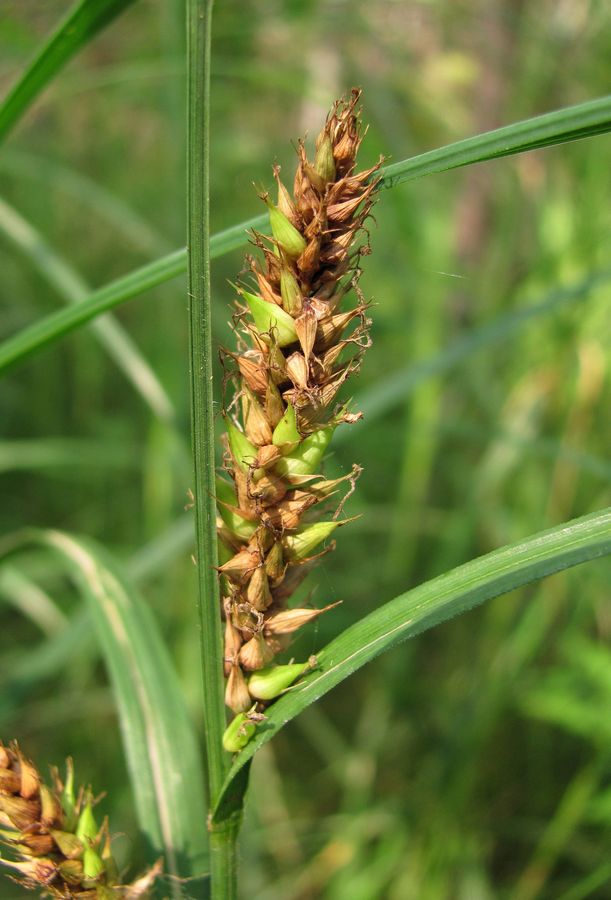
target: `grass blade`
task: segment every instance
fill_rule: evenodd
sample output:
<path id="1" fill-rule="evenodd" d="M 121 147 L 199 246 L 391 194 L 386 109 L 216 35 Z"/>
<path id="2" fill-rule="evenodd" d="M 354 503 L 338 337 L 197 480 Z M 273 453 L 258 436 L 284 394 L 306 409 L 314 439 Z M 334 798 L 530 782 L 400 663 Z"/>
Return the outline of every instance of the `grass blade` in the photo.
<path id="1" fill-rule="evenodd" d="M 93 292 L 84 289 L 75 304 L 40 319 L 0 344 L 0 373 L 24 361 L 32 355 L 94 319 L 141 294 L 186 272 L 187 264 L 187 250 L 179 249 L 139 268 Z M 266 231 L 267 216 L 253 219 L 239 226 L 232 227 L 212 237 L 210 244 L 211 260 L 221 256 L 246 242 L 245 228 L 255 227 L 260 231 Z"/>
<path id="2" fill-rule="evenodd" d="M 244 788 L 246 767 L 257 750 L 268 741 L 289 721 L 347 677 L 380 654 L 405 640 L 495 597 L 569 567 L 611 553 L 611 508 L 571 521 L 469 562 L 419 586 L 385 604 L 348 629 L 324 648 L 317 656 L 319 667 L 270 707 L 267 721 L 247 746 L 235 759 L 214 814 L 215 819 L 222 821 L 234 814 Z"/>
<path id="3" fill-rule="evenodd" d="M 47 244 L 39 233 L 14 209 L 0 198 L 0 231 L 20 249 L 40 274 L 67 303 L 77 304 L 82 296 L 89 293 L 89 288 L 77 272 Z M 172 422 L 174 418 L 172 402 L 149 364 L 131 338 L 117 321 L 110 317 L 96 322 L 92 326 L 105 349 L 152 410 L 155 415 L 165 422 Z"/>
<path id="4" fill-rule="evenodd" d="M 87 606 L 79 606 L 73 613 L 64 629 L 50 638 L 36 645 L 30 645 L 26 655 L 15 660 L 9 671 L 0 682 L 0 720 L 5 708 L 12 710 L 22 702 L 26 702 L 32 685 L 38 681 L 52 679 L 74 656 L 74 648 L 78 647 L 79 656 L 96 653 L 91 627 L 91 617 Z M 137 551 L 124 568 L 131 584 L 138 584 L 153 577 L 168 565 L 191 548 L 194 542 L 193 517 L 185 514 L 167 529 Z"/>
<path id="5" fill-rule="evenodd" d="M 179 250 L 138 269 L 92 293 L 83 287 L 77 303 L 41 318 L 6 340 L 0 346 L 0 373 L 22 362 L 38 351 L 128 300 L 177 276 L 184 274 L 186 266 L 186 250 Z"/>
<path id="6" fill-rule="evenodd" d="M 41 48 L 23 74 L 13 86 L 0 106 L 0 142 L 4 139 L 27 110 L 33 101 L 56 74 L 69 60 L 76 53 L 119 14 L 131 4 L 134 0 L 81 0 L 75 4 Z"/>
<path id="7" fill-rule="evenodd" d="M 384 187 L 389 188 L 401 183 L 444 171 L 560 144 L 605 133 L 611 131 L 611 95 L 548 113 L 480 134 L 390 165 L 384 169 Z"/>
<path id="8" fill-rule="evenodd" d="M 526 151 L 555 145 L 611 131 L 611 97 L 606 97 L 510 125 L 398 162 L 382 170 L 384 187 L 393 187 L 403 182 L 436 173 Z M 185 272 L 187 265 L 186 250 L 180 249 L 133 271 L 85 297 L 75 307 L 52 314 L 27 327 L 0 345 L 0 372 L 18 363 L 98 316 L 158 285 Z M 254 228 L 265 233 L 267 226 L 267 215 L 252 218 L 212 236 L 210 243 L 211 259 L 247 244 L 247 230 Z"/>
<path id="9" fill-rule="evenodd" d="M 140 826 L 154 853 L 164 852 L 166 872 L 179 877 L 202 874 L 207 864 L 204 789 L 198 748 L 177 677 L 156 623 L 149 610 L 106 552 L 91 542 L 55 530 L 30 530 L 2 539 L 0 557 L 31 545 L 42 545 L 59 554 L 75 582 L 87 600 L 114 690 Z M 176 882 L 177 897 L 181 893 Z"/>

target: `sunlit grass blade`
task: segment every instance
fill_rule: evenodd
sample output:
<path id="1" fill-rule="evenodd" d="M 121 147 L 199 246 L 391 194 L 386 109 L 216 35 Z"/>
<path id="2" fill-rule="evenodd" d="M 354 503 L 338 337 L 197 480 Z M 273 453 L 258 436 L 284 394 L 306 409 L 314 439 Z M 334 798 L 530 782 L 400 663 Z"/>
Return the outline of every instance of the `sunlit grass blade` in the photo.
<path id="1" fill-rule="evenodd" d="M 77 272 L 47 244 L 41 235 L 15 210 L 0 198 L 0 231 L 20 249 L 37 271 L 53 288 L 65 302 L 77 304 L 82 297 L 90 293 L 90 289 Z M 150 407 L 154 414 L 166 422 L 171 422 L 174 417 L 172 402 L 149 364 L 135 344 L 119 323 L 111 318 L 95 322 L 92 326 L 105 349 Z"/>
<path id="2" fill-rule="evenodd" d="M 0 545 L 0 557 L 30 546 L 44 546 L 60 556 L 77 586 L 87 600 L 115 695 L 140 826 L 155 852 L 164 852 L 166 872 L 181 878 L 206 872 L 206 807 L 199 751 L 176 674 L 156 622 L 146 606 L 106 552 L 91 542 L 55 530 L 29 530 L 3 539 Z M 176 897 L 181 895 L 176 881 Z"/>
<path id="3" fill-rule="evenodd" d="M 80 0 L 71 9 L 48 39 L 42 46 L 21 77 L 17 80 L 0 106 L 0 142 L 4 139 L 27 110 L 33 101 L 61 68 L 104 27 L 133 2 L 133 0 Z"/>
<path id="4" fill-rule="evenodd" d="M 173 252 L 122 277 L 95 291 L 81 293 L 78 303 L 43 317 L 0 344 L 0 372 L 26 360 L 29 356 L 114 308 L 154 287 L 185 273 L 187 260 L 186 250 L 182 249 Z M 245 243 L 246 239 L 244 229 L 253 227 L 260 231 L 266 231 L 267 215 L 230 228 L 212 237 L 210 244 L 211 258 L 217 258 Z"/>
<path id="5" fill-rule="evenodd" d="M 180 250 L 142 267 L 94 292 L 83 291 L 77 303 L 41 318 L 0 344 L 0 373 L 26 360 L 32 355 L 94 319 L 138 295 L 184 273 L 186 266 L 186 251 Z"/>
<path id="6" fill-rule="evenodd" d="M 384 187 L 393 187 L 405 181 L 484 161 L 608 132 L 611 128 L 611 98 L 606 97 L 521 122 L 458 142 L 393 164 L 382 171 Z M 154 287 L 185 272 L 187 264 L 186 250 L 180 249 L 137 269 L 86 296 L 72 308 L 54 313 L 27 327 L 0 345 L 0 372 L 16 364 L 95 318 Z M 268 226 L 266 214 L 252 218 L 212 236 L 210 243 L 211 258 L 217 258 L 248 243 L 247 231 L 253 228 L 265 232 Z"/>
<path id="7" fill-rule="evenodd" d="M 244 768 L 259 747 L 272 738 L 285 724 L 351 674 L 383 652 L 418 634 L 495 597 L 567 568 L 611 553 L 611 508 L 558 526 L 464 564 L 405 593 L 383 605 L 349 628 L 317 654 L 318 668 L 266 710 L 267 719 L 254 738 L 235 759 L 215 811 L 215 818 L 221 821 L 234 813 L 245 784 Z"/>
<path id="8" fill-rule="evenodd" d="M 605 133 L 611 131 L 611 95 L 548 113 L 480 134 L 390 165 L 384 169 L 384 187 L 393 187 L 401 183 L 444 171 L 560 144 Z"/>

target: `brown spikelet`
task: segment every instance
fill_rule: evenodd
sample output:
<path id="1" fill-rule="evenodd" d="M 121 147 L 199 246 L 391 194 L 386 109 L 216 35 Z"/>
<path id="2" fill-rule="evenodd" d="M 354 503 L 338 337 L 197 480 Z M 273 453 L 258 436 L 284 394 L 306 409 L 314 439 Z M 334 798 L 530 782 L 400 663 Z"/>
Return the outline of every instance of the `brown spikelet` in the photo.
<path id="1" fill-rule="evenodd" d="M 269 667 L 275 654 L 284 649 L 291 634 L 329 609 L 288 609 L 288 601 L 316 559 L 333 548 L 324 541 L 338 523 L 332 516 L 341 512 L 341 484 L 346 481 L 349 495 L 361 469 L 356 467 L 345 477 L 326 482 L 321 473 L 324 452 L 335 426 L 356 421 L 361 415 L 336 404 L 336 396 L 348 377 L 358 370 L 363 352 L 370 344 L 366 302 L 358 289 L 359 259 L 370 251 L 364 225 L 375 199 L 380 163 L 366 170 L 356 172 L 356 156 L 362 137 L 358 89 L 334 104 L 315 143 L 314 159 L 310 158 L 303 140 L 297 143 L 297 165 L 291 197 L 277 165 L 272 171 L 277 185 L 277 204 L 266 194 L 261 195 L 269 209 L 272 237 L 252 233 L 252 242 L 261 255 L 247 257 L 250 284 L 237 287 L 241 296 L 235 321 L 240 352 L 225 354 L 236 365 L 225 381 L 235 386 L 228 408 L 251 447 L 247 458 L 235 460 L 229 451 L 224 458 L 237 495 L 237 507 L 230 507 L 248 521 L 260 523 L 250 538 L 227 533 L 227 517 L 222 526 L 223 539 L 235 552 L 220 569 L 228 589 L 223 602 L 226 620 L 225 648 L 226 704 L 235 712 L 245 712 L 257 700 L 249 695 L 245 674 Z M 259 290 L 253 301 L 253 284 Z"/>
<path id="2" fill-rule="evenodd" d="M 123 900 L 150 897 L 154 881 L 161 871 L 159 863 L 132 884 L 121 884 L 111 852 L 107 821 L 98 830 L 91 809 L 93 802 L 89 791 L 80 790 L 76 802 L 72 788 L 72 766 L 68 761 L 66 784 L 62 783 L 57 771 L 53 769 L 53 788 L 44 784 L 35 765 L 24 756 L 16 743 L 6 746 L 0 742 L 0 840 L 9 855 L 0 857 L 0 863 L 12 873 L 11 877 L 24 887 L 61 900 L 87 900 L 97 898 Z"/>

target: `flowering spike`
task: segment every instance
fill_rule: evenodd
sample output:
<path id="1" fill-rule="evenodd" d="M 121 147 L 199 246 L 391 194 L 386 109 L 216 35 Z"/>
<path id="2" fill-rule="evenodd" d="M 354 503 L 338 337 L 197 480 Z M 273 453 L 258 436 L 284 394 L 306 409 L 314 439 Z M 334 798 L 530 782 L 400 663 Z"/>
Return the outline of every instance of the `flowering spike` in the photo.
<path id="1" fill-rule="evenodd" d="M 56 769 L 52 769 L 54 785 L 51 789 L 43 783 L 39 772 L 32 762 L 27 761 L 25 777 L 23 766 L 24 758 L 16 744 L 5 746 L 0 743 L 0 769 L 14 777 L 4 777 L 0 781 L 0 839 L 10 857 L 4 854 L 0 857 L 0 864 L 10 869 L 23 886 L 59 900 L 120 900 L 143 895 L 134 893 L 142 879 L 130 885 L 121 884 L 111 855 L 107 821 L 99 831 L 91 809 L 90 792 L 81 790 L 75 803 L 72 763 L 68 761 L 66 783 L 62 784 Z M 153 867 L 143 878 L 154 879 L 159 873 L 159 867 Z"/>
<path id="2" fill-rule="evenodd" d="M 250 285 L 257 284 L 258 294 L 241 285 L 237 289 L 244 303 L 235 319 L 240 351 L 224 354 L 237 364 L 227 380 L 234 386 L 226 417 L 229 451 L 223 462 L 234 484 L 223 481 L 217 488 L 219 542 L 225 549 L 220 567 L 224 597 L 226 704 L 238 714 L 226 732 L 225 748 L 234 753 L 246 744 L 254 732 L 254 716 L 286 687 L 285 676 L 304 669 L 270 665 L 275 655 L 285 649 L 292 633 L 325 610 L 286 609 L 289 600 L 324 542 L 343 521 L 321 521 L 320 511 L 346 483 L 346 496 L 352 492 L 360 469 L 356 466 L 340 479 L 324 480 L 323 459 L 336 427 L 357 421 L 360 415 L 336 403 L 336 395 L 349 376 L 358 370 L 365 349 L 369 346 L 367 305 L 358 288 L 360 258 L 370 251 L 363 228 L 374 202 L 380 164 L 358 173 L 355 159 L 361 139 L 359 91 L 354 90 L 348 98 L 335 102 L 317 139 L 312 163 L 303 140 L 297 143 L 298 162 L 292 197 L 281 181 L 278 166 L 273 169 L 278 188 L 278 205 L 262 194 L 269 210 L 272 239 L 252 233 L 261 258 L 247 257 Z"/>

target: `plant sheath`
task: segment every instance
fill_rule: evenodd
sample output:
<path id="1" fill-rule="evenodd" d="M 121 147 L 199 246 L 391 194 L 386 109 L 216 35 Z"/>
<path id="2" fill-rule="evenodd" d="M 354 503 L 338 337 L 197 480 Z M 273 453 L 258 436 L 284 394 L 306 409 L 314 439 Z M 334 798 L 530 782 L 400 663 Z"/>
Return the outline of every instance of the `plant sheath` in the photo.
<path id="1" fill-rule="evenodd" d="M 187 164 L 188 198 L 187 228 L 188 232 L 191 402 L 198 586 L 198 600 L 204 703 L 204 721 L 206 752 L 206 767 L 210 804 L 214 806 L 224 778 L 226 763 L 221 741 L 225 726 L 223 690 L 222 640 L 218 583 L 215 567 L 217 563 L 213 400 L 211 322 L 209 177 L 209 115 L 212 0 L 187 0 L 188 73 L 187 78 Z M 235 843 L 237 824 L 235 818 L 210 834 L 212 900 L 231 900 L 235 895 Z"/>

